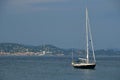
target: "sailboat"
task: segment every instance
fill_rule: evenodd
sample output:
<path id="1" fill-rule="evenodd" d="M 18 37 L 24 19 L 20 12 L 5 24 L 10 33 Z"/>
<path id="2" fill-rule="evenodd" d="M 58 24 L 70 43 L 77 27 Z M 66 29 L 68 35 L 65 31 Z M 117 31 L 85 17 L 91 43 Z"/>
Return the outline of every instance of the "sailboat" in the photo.
<path id="1" fill-rule="evenodd" d="M 75 68 L 88 69 L 94 69 L 96 65 L 95 55 L 94 50 L 92 36 L 90 26 L 88 14 L 88 11 L 86 7 L 86 58 L 81 58 L 77 59 L 80 61 L 73 61 L 73 53 L 72 56 L 72 66 Z M 92 54 L 92 59 L 93 57 L 92 62 L 89 57 L 91 56 L 89 56 L 90 52 L 89 48 L 91 45 L 92 52 L 91 50 Z"/>

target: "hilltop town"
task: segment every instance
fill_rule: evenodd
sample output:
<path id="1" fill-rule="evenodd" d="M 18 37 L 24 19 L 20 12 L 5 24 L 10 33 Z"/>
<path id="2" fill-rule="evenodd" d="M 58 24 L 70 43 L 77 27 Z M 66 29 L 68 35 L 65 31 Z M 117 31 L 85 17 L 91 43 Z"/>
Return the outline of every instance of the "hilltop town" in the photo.
<path id="1" fill-rule="evenodd" d="M 50 56 L 60 56 L 71 55 L 71 53 L 78 54 L 85 53 L 85 50 L 75 49 L 70 48 L 72 49 L 65 49 L 61 48 L 51 45 L 44 45 L 34 46 L 21 44 L 15 43 L 0 43 L 0 54 L 1 56 L 5 55 L 9 55 L 22 56 L 34 56 L 32 55 L 39 56 L 47 55 Z M 96 55 L 106 55 L 104 54 L 110 55 L 115 54 L 119 55 L 120 53 L 120 51 L 119 50 L 107 49 L 109 50 L 102 49 L 100 50 L 95 50 Z"/>

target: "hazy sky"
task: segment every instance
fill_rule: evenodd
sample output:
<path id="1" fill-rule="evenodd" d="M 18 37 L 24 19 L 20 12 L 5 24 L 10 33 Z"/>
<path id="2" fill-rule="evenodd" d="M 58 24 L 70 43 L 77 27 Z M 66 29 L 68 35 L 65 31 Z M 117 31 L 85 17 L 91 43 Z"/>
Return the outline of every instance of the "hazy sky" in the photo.
<path id="1" fill-rule="evenodd" d="M 26 44 L 31 45 L 51 44 L 62 48 L 84 48 L 85 46 L 85 8 L 88 7 L 90 22 L 92 30 L 94 45 L 95 49 L 97 49 L 120 48 L 120 0 L 0 0 L 0 43 L 5 42 L 9 42 Z"/>

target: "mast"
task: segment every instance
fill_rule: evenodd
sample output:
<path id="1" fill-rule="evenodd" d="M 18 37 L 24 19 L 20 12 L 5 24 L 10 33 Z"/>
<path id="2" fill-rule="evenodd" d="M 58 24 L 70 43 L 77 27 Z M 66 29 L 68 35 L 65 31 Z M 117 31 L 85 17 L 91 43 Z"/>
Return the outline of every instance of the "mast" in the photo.
<path id="1" fill-rule="evenodd" d="M 87 53 L 86 60 L 87 58 L 87 63 L 89 63 L 89 51 L 88 38 L 88 12 L 86 7 L 86 49 Z"/>
<path id="2" fill-rule="evenodd" d="M 93 43 L 92 35 L 91 30 L 89 18 L 88 16 L 88 25 L 90 36 L 90 41 L 93 54 L 94 63 L 95 62 L 96 62 L 94 50 Z"/>

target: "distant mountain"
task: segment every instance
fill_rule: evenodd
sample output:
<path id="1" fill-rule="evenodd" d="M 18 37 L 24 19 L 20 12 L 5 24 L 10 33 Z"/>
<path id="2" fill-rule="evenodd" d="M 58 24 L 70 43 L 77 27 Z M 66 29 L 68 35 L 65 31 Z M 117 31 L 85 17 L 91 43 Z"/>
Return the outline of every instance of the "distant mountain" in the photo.
<path id="1" fill-rule="evenodd" d="M 40 46 L 30 46 L 21 44 L 13 43 L 0 43 L 0 51 L 7 52 L 38 52 L 42 50 L 45 50 L 47 48 L 52 48 L 56 49 L 57 47 L 50 45 L 46 45 L 42 46 L 44 45 Z"/>
<path id="2" fill-rule="evenodd" d="M 14 43 L 0 43 L 0 51 L 3 52 L 11 52 L 9 53 L 16 52 L 22 52 L 26 51 L 26 46 L 20 44 Z"/>
<path id="3" fill-rule="evenodd" d="M 39 53 L 37 52 L 41 53 L 40 52 L 42 53 L 44 50 L 46 53 L 47 54 L 53 54 L 51 55 L 60 54 L 64 54 L 65 50 L 52 45 L 47 45 L 33 46 L 20 44 L 14 43 L 0 43 L 0 52 L 5 53 L 12 53 L 10 54 L 17 53 L 23 53 L 28 52 Z"/>
<path id="4" fill-rule="evenodd" d="M 64 55 L 62 54 L 67 55 L 71 55 L 72 51 L 74 54 L 75 55 L 81 54 L 80 55 L 85 53 L 85 50 L 75 49 L 64 49 L 51 45 L 45 45 L 33 46 L 21 44 L 15 43 L 0 43 L 0 53 L 1 51 L 0 55 L 2 55 L 6 53 L 13 54 L 24 53 L 22 54 L 27 53 L 27 55 L 30 53 L 31 54 L 39 53 L 37 55 L 44 53 L 43 52 L 48 55 Z M 109 50 L 100 49 L 102 50 L 97 50 L 95 51 L 96 55 L 99 55 L 110 54 L 108 55 L 113 54 L 120 54 L 120 51 L 112 49 L 107 49 Z M 28 53 L 26 52 L 30 52 Z"/>

